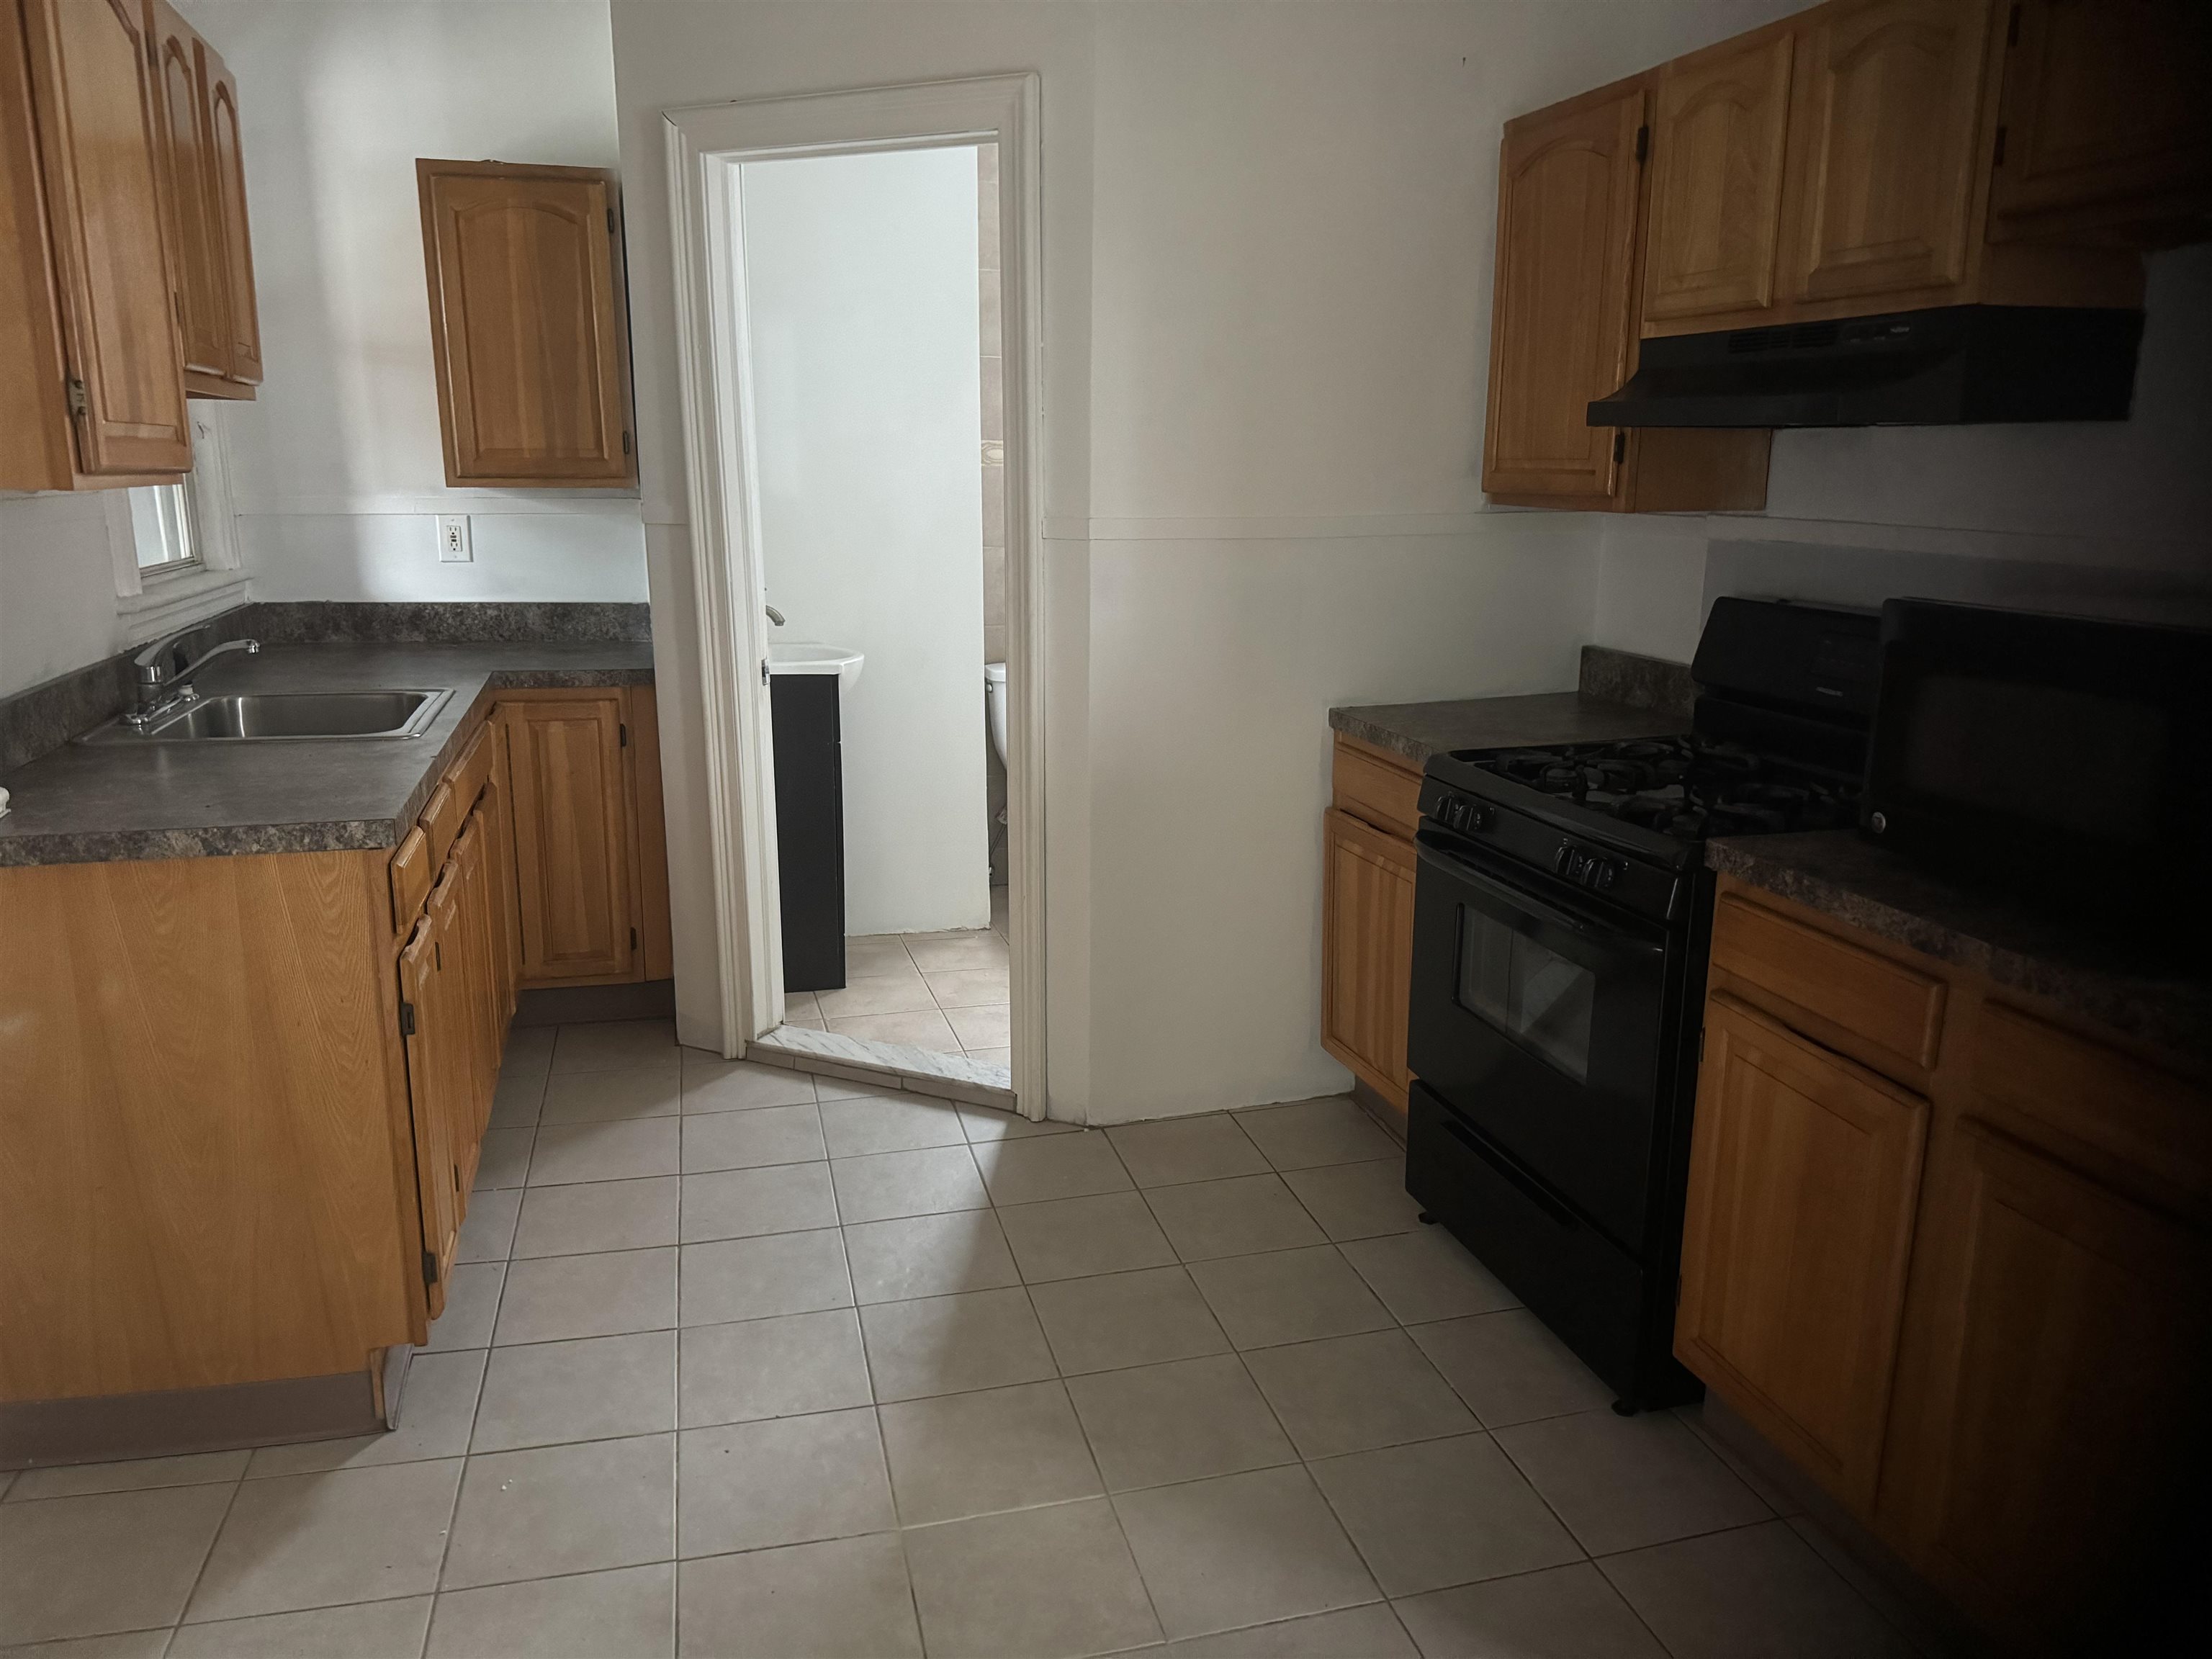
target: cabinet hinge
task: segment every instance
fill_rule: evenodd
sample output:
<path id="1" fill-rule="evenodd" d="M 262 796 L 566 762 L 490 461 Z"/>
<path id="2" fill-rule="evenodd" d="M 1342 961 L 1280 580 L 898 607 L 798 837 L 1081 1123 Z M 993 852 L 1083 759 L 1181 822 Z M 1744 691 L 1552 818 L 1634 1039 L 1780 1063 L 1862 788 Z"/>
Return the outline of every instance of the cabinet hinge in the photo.
<path id="1" fill-rule="evenodd" d="M 411 1036 L 416 1033 L 416 1014 L 415 1006 L 410 1002 L 402 1001 L 399 1010 L 399 1029 L 402 1036 Z"/>
<path id="2" fill-rule="evenodd" d="M 67 408 L 72 417 L 83 418 L 88 414 L 88 403 L 86 385 L 81 378 L 72 375 L 66 378 L 65 383 Z"/>
<path id="3" fill-rule="evenodd" d="M 618 723 L 618 747 L 627 747 L 629 744 L 628 726 L 626 723 Z"/>
<path id="4" fill-rule="evenodd" d="M 629 430 L 625 429 L 622 434 L 623 452 L 626 456 L 631 453 L 632 441 L 632 435 Z"/>
<path id="5" fill-rule="evenodd" d="M 1638 128 L 1635 142 L 1635 160 L 1640 164 L 1648 159 L 1650 139 L 1650 130 L 1647 125 Z"/>
<path id="6" fill-rule="evenodd" d="M 610 206 L 606 210 L 606 223 L 608 231 L 611 235 L 614 234 L 616 229 L 616 222 L 614 210 Z"/>
<path id="7" fill-rule="evenodd" d="M 1617 465 L 1625 462 L 1626 452 L 1626 431 L 1615 431 L 1613 446 L 1613 460 Z"/>
<path id="8" fill-rule="evenodd" d="M 430 1250 L 425 1248 L 421 1253 L 422 1273 L 426 1288 L 434 1285 L 439 1278 L 437 1256 Z"/>
<path id="9" fill-rule="evenodd" d="M 2001 167 L 2004 164 L 2006 156 L 2008 129 L 2001 125 L 1996 130 L 1994 147 L 1993 167 Z"/>
<path id="10" fill-rule="evenodd" d="M 2021 6 L 2015 3 L 2009 8 L 2006 42 L 2008 48 L 2018 46 L 2021 15 Z"/>
<path id="11" fill-rule="evenodd" d="M 634 952 L 638 947 L 639 942 L 638 931 L 634 926 L 629 929 L 629 947 Z"/>

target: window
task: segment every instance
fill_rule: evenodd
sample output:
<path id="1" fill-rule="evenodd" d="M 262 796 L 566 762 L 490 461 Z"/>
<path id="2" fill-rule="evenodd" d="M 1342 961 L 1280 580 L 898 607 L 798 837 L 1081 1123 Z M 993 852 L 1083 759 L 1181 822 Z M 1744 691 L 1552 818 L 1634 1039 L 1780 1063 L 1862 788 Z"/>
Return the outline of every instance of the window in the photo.
<path id="1" fill-rule="evenodd" d="M 166 574 L 202 567 L 198 499 L 191 475 L 181 483 L 135 489 L 129 491 L 137 567 L 142 574 Z"/>
<path id="2" fill-rule="evenodd" d="M 221 410 L 198 404 L 192 413 L 193 471 L 177 484 L 105 491 L 104 507 L 118 599 L 118 614 L 137 638 L 212 617 L 245 599 L 247 585 L 231 501 Z"/>

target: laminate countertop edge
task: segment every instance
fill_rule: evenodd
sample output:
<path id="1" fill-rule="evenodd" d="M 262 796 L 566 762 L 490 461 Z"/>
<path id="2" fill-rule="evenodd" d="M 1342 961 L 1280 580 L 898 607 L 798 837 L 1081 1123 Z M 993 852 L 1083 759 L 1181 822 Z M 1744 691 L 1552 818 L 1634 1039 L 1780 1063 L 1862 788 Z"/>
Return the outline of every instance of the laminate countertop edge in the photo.
<path id="1" fill-rule="evenodd" d="M 447 769 L 459 757 L 463 739 L 502 690 L 591 690 L 653 683 L 650 646 L 619 641 L 586 645 L 307 645 L 267 647 L 259 657 L 231 659 L 207 675 L 206 692 L 314 690 L 339 678 L 353 689 L 450 687 L 453 696 L 423 738 L 213 744 L 67 745 L 6 775 L 13 809 L 0 819 L 0 867 L 393 848 L 403 840 Z"/>
<path id="2" fill-rule="evenodd" d="M 2050 1004 L 2066 1013 L 2201 1066 L 2212 1060 L 2212 981 L 2144 974 L 2117 946 L 2071 935 L 2063 927 L 1998 896 L 1968 891 L 1850 830 L 1837 830 L 1717 839 L 1706 843 L 1705 861 L 1716 872 Z"/>

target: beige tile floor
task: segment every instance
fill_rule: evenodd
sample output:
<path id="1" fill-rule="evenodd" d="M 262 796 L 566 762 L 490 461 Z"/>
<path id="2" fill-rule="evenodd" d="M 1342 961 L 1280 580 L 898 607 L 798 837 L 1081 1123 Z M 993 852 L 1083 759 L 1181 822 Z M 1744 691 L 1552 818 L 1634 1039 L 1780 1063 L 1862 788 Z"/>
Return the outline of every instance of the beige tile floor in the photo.
<path id="1" fill-rule="evenodd" d="M 863 1040 L 911 1045 L 1002 1066 L 1010 1065 L 1006 888 L 992 889 L 992 927 L 936 933 L 854 936 L 847 941 L 847 984 L 838 990 L 787 994 L 786 1024 L 837 1032 Z"/>
<path id="2" fill-rule="evenodd" d="M 1822 1535 L 1737 1473 L 1677 1415 L 1614 1417 L 1603 1389 L 1445 1234 L 1417 1225 L 1391 1142 L 1342 1099 L 1083 1133 L 678 1050 L 665 1023 L 515 1034 L 447 1310 L 413 1364 L 398 1431 L 368 1439 L 20 1474 L 0 1494 L 0 1644 L 6 1650 L 131 1659 L 319 1654 L 466 1656 L 1091 1655 L 1145 1648 L 1182 1656 L 1850 1656 L 1912 1652 L 1914 1638 Z"/>

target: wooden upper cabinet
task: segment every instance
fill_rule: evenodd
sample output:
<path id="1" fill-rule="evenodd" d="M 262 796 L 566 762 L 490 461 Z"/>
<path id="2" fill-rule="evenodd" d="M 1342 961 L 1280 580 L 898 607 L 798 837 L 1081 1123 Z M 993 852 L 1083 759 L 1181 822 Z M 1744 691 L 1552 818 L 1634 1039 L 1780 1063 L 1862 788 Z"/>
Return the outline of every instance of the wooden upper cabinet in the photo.
<path id="1" fill-rule="evenodd" d="M 218 228 L 210 209 L 215 199 L 214 153 L 198 36 L 166 0 L 150 0 L 149 9 L 158 58 L 156 134 L 174 279 L 176 283 L 188 391 L 197 380 L 221 380 L 227 373 L 230 356 L 226 276 Z"/>
<path id="2" fill-rule="evenodd" d="M 2003 146 L 1992 183 L 1990 238 L 2153 246 L 2204 239 L 2212 215 L 2212 9 L 2201 0 L 2021 0 L 2012 9 L 2000 113 Z"/>
<path id="3" fill-rule="evenodd" d="M 520 976 L 526 984 L 617 981 L 634 978 L 640 948 L 633 907 L 623 744 L 623 694 L 617 688 L 606 692 L 501 702 L 497 713 L 507 732 L 521 951 Z"/>
<path id="4" fill-rule="evenodd" d="M 202 40 L 198 46 L 208 101 L 216 238 L 226 286 L 228 334 L 225 380 L 240 388 L 258 385 L 264 377 L 253 266 L 249 234 L 236 82 L 213 48 Z"/>
<path id="5" fill-rule="evenodd" d="M 598 169 L 421 160 L 416 164 L 447 483 L 453 485 L 550 486 L 622 485 L 635 483 L 627 331 L 615 175 Z"/>
<path id="6" fill-rule="evenodd" d="M 2204 1235 L 2136 1205 L 1969 1115 L 1931 1156 L 1919 1230 L 1930 1270 L 1914 1299 L 1923 1350 L 1900 1369 L 1894 1440 L 1884 1473 L 1882 1528 L 1936 1583 L 2024 1651 L 2154 1652 L 2130 1639 L 2144 1581 L 2152 1581 L 2177 1514 L 2202 1499 L 2191 1477 L 2188 1426 L 2200 1416 L 2203 1370 L 2211 1352 L 2204 1285 L 2212 1259 Z"/>
<path id="7" fill-rule="evenodd" d="M 1873 1510 L 1898 1347 L 1929 1112 L 1927 1102 L 1795 1034 L 1735 998 L 1717 993 L 1707 1006 L 1691 1158 L 1674 1344 L 1678 1358 L 1861 1516 Z"/>
<path id="8" fill-rule="evenodd" d="M 1653 322 L 1707 319 L 1767 307 L 1773 300 L 1794 40 L 1785 28 L 1688 57 L 1666 67 L 1657 84 L 1650 137 L 1650 215 L 1645 255 L 1643 314 L 1648 333 Z"/>
<path id="9" fill-rule="evenodd" d="M 1 276 L 0 312 L 17 311 L 4 328 L 8 361 L 0 363 L 0 407 L 9 415 L 0 445 L 0 487 L 51 489 L 175 477 L 191 466 L 189 424 L 157 162 L 155 65 L 143 0 L 22 0 L 21 46 L 27 56 L 36 154 L 20 153 L 26 134 L 10 110 L 6 120 L 9 217 L 22 227 L 34 211 L 42 219 L 52 267 L 50 282 L 15 263 Z M 56 440 L 55 422 L 72 434 L 73 453 Z M 58 358 L 62 384 L 50 378 Z"/>
<path id="10" fill-rule="evenodd" d="M 1494 496 L 1609 506 L 1620 483 L 1613 430 L 1587 424 L 1587 404 L 1616 389 L 1626 376 L 1634 326 L 1633 281 L 1641 167 L 1637 152 L 1647 100 L 1641 87 L 1594 94 L 1506 124 L 1502 145 L 1491 368 L 1482 487 Z"/>
<path id="11" fill-rule="evenodd" d="M 1968 277 L 1970 254 L 1980 240 L 1980 210 L 1990 156 L 1983 147 L 1984 84 L 1990 26 L 1990 0 L 1843 0 L 1813 12 L 1799 32 L 1790 118 L 1790 178 L 1785 187 L 1784 295 L 1797 301 L 1856 300 L 1954 289 Z"/>

